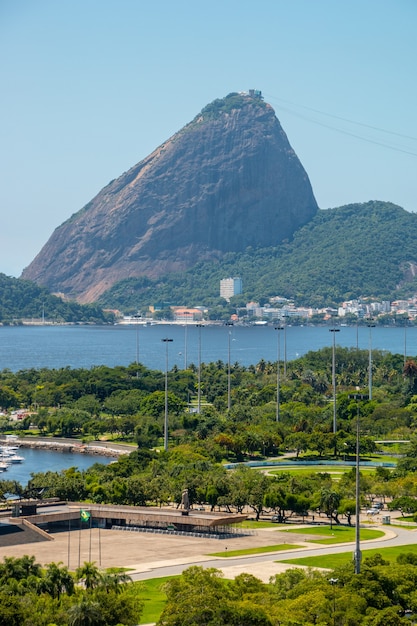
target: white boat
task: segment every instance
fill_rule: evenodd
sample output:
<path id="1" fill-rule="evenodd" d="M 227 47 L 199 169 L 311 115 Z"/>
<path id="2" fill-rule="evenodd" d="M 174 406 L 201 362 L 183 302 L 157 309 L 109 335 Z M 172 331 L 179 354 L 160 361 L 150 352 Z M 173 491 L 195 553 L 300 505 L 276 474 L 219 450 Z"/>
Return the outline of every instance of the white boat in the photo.
<path id="1" fill-rule="evenodd" d="M 0 458 L 3 463 L 7 464 L 16 463 L 20 463 L 25 460 L 23 456 L 16 454 L 17 447 L 11 446 L 0 446 Z"/>
<path id="2" fill-rule="evenodd" d="M 12 463 L 13 464 L 22 463 L 25 459 L 23 456 L 15 454 L 11 454 L 7 456 L 6 457 L 6 462 Z"/>

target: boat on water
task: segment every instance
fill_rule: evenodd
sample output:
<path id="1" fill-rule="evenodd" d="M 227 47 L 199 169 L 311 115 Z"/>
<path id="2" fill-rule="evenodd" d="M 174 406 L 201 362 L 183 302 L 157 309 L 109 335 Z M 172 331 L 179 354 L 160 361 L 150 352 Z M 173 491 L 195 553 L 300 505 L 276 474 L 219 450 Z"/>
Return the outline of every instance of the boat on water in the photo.
<path id="1" fill-rule="evenodd" d="M 0 464 L 6 464 L 6 469 L 8 464 L 21 463 L 25 460 L 23 456 L 17 454 L 18 447 L 14 446 L 9 446 L 0 446 Z"/>
<path id="2" fill-rule="evenodd" d="M 7 462 L 13 464 L 22 463 L 25 459 L 23 456 L 19 455 L 13 453 L 5 457 L 7 464 Z"/>

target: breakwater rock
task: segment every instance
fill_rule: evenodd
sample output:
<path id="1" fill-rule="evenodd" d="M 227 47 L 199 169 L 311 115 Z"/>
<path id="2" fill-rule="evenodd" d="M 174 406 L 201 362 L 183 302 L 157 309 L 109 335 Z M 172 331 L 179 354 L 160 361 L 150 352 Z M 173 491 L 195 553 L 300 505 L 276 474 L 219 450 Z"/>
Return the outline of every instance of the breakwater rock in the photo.
<path id="1" fill-rule="evenodd" d="M 98 441 L 86 443 L 77 440 L 65 439 L 67 440 L 58 439 L 27 437 L 16 439 L 13 444 L 23 448 L 35 448 L 55 451 L 56 452 L 66 452 L 101 456 L 108 457 L 117 457 L 134 451 L 135 447 L 119 444 L 114 444 L 107 442 L 102 442 Z M 11 443 L 4 438 L 0 438 L 0 445 Z"/>

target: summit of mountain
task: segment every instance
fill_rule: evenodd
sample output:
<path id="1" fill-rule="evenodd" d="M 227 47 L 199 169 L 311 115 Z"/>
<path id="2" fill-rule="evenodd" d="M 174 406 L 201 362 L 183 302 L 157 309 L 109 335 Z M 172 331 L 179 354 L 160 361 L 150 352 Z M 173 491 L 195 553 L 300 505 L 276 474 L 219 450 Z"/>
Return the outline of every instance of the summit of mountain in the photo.
<path id="1" fill-rule="evenodd" d="M 249 248 L 257 249 L 276 246 L 291 239 L 295 232 L 315 217 L 318 208 L 308 177 L 270 105 L 263 100 L 260 92 L 252 90 L 247 93 L 233 93 L 206 106 L 193 120 L 144 159 L 103 188 L 89 203 L 56 229 L 40 252 L 23 273 L 23 277 L 82 302 L 92 302 L 119 281 L 134 277 L 154 279 L 167 274 L 188 270 L 202 261 L 221 260 L 229 253 L 240 253 Z"/>

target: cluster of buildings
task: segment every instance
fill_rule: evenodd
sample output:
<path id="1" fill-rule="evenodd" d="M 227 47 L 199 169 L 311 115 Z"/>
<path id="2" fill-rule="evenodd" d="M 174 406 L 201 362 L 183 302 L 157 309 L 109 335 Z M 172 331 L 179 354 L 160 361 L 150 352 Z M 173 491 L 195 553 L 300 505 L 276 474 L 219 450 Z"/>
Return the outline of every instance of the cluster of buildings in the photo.
<path id="1" fill-rule="evenodd" d="M 252 318 L 270 320 L 288 318 L 295 318 L 310 319 L 312 318 L 325 320 L 336 317 L 342 318 L 353 316 L 359 319 L 374 318 L 383 315 L 387 315 L 403 317 L 410 320 L 415 320 L 417 317 L 417 298 L 392 302 L 384 301 L 353 300 L 344 302 L 337 308 L 328 307 L 324 308 L 302 307 L 297 307 L 290 301 L 281 297 L 271 298 L 267 306 L 260 306 L 259 303 L 251 302 L 246 305 L 247 317 Z"/>
<path id="2" fill-rule="evenodd" d="M 261 305 L 257 302 L 248 302 L 245 307 L 240 307 L 232 317 L 233 321 L 244 320 L 251 322 L 266 323 L 281 320 L 298 319 L 315 322 L 324 321 L 337 317 L 350 320 L 354 317 L 360 319 L 373 318 L 390 315 L 394 317 L 400 317 L 413 321 L 417 319 L 417 295 L 407 300 L 387 301 L 376 301 L 369 298 L 363 298 L 344 302 L 338 307 L 315 308 L 306 306 L 298 307 L 289 299 L 279 296 L 271 297 L 266 305 Z M 191 308 L 182 306 L 169 306 L 172 321 L 178 323 L 197 322 L 207 319 L 209 312 L 206 307 L 200 306 Z M 229 304 L 232 297 L 243 293 L 243 280 L 239 277 L 229 277 L 220 280 L 220 296 Z M 154 313 L 158 310 L 158 306 L 150 307 L 148 316 L 144 318 L 138 315 L 125 317 L 119 323 L 131 324 L 136 323 L 150 323 Z"/>
<path id="3" fill-rule="evenodd" d="M 268 304 L 263 306 L 256 302 L 249 302 L 246 306 L 245 316 L 250 319 L 270 320 L 286 318 L 299 318 L 306 319 L 317 318 L 328 319 L 336 316 L 342 318 L 350 315 L 359 318 L 377 317 L 381 315 L 393 315 L 406 317 L 411 320 L 416 319 L 417 315 L 417 295 L 407 300 L 387 301 L 376 301 L 366 298 L 343 302 L 338 308 L 330 308 L 296 307 L 292 301 L 286 298 L 278 296 L 269 299 Z M 243 283 L 240 277 L 230 277 L 220 280 L 220 296 L 229 302 L 232 297 L 243 293 Z"/>

